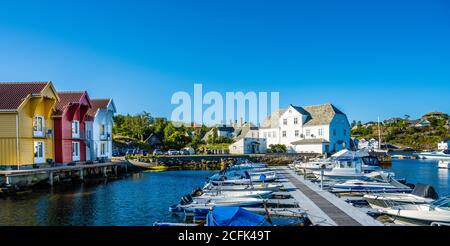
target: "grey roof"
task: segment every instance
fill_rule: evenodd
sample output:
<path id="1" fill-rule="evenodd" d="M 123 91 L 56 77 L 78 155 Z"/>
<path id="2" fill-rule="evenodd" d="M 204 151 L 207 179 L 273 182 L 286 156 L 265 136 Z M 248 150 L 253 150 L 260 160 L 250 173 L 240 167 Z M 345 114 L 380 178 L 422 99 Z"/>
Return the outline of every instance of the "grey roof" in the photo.
<path id="1" fill-rule="evenodd" d="M 319 144 L 328 143 L 330 142 L 326 140 L 321 138 L 316 138 L 312 139 L 303 139 L 296 141 L 290 143 L 293 145 L 300 145 L 315 144 Z"/>
<path id="2" fill-rule="evenodd" d="M 261 128 L 275 128 L 279 127 L 279 119 L 281 116 L 287 110 L 285 109 L 278 109 L 278 110 L 274 112 L 269 116 L 266 117 L 261 125 Z"/>
<path id="3" fill-rule="evenodd" d="M 327 125 L 330 124 L 333 119 L 335 115 L 342 115 L 346 117 L 346 115 L 341 111 L 331 104 L 321 104 L 323 105 L 306 106 L 302 108 L 308 113 L 308 117 L 304 125 L 305 126 Z"/>

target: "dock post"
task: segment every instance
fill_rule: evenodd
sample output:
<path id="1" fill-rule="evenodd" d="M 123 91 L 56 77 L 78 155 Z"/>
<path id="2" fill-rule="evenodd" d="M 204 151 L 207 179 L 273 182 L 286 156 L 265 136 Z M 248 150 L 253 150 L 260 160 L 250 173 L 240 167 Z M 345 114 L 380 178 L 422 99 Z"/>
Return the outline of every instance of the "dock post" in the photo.
<path id="1" fill-rule="evenodd" d="M 84 170 L 82 167 L 80 170 L 80 180 L 84 180 Z"/>
<path id="2" fill-rule="evenodd" d="M 11 181 L 9 176 L 7 174 L 6 177 L 6 184 L 9 185 L 10 185 Z"/>
<path id="3" fill-rule="evenodd" d="M 127 173 L 127 168 L 128 164 L 126 162 L 125 164 L 125 173 Z"/>
<path id="4" fill-rule="evenodd" d="M 52 187 L 54 182 L 53 172 L 50 172 L 49 175 L 49 183 Z"/>
<path id="5" fill-rule="evenodd" d="M 321 188 L 323 191 L 323 181 L 324 171 L 322 168 L 320 173 L 321 177 Z"/>
<path id="6" fill-rule="evenodd" d="M 115 176 L 119 175 L 118 174 L 118 168 L 116 164 L 114 167 Z"/>
<path id="7" fill-rule="evenodd" d="M 103 169 L 104 178 L 105 177 L 107 177 L 107 169 L 106 165 Z"/>

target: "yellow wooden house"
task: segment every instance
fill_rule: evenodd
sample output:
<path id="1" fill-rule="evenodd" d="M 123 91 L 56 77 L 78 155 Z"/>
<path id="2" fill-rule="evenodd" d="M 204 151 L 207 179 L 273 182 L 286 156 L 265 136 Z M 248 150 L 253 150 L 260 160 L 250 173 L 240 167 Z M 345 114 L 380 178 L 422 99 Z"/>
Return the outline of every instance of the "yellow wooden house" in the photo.
<path id="1" fill-rule="evenodd" d="M 58 95 L 52 83 L 53 82 L 0 82 L 0 169 L 4 169 L 8 168 L 17 169 L 28 167 L 34 164 L 42 164 L 52 162 L 54 159 L 53 125 L 52 114 L 59 99 Z"/>

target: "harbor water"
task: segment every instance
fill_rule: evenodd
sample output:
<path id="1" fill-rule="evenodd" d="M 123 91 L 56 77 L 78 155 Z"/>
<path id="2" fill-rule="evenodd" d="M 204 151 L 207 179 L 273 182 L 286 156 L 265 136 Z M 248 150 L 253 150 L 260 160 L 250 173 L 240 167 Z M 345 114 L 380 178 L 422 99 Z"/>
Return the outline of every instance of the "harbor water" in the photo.
<path id="1" fill-rule="evenodd" d="M 132 226 L 145 225 L 151 225 L 155 222 L 161 221 L 168 222 L 179 222 L 182 218 L 172 214 L 168 211 L 169 206 L 179 202 L 181 196 L 191 192 L 195 188 L 203 185 L 208 177 L 212 175 L 215 171 L 191 170 L 182 171 L 150 172 L 137 173 L 124 178 L 108 182 L 75 184 L 68 186 L 56 186 L 51 189 L 47 188 L 38 190 L 25 194 L 8 197 L 0 198 L 0 225 L 97 225 L 101 226 L 114 225 Z M 440 195 L 449 194 L 450 180 L 450 170 L 437 168 L 437 161 L 421 160 L 393 160 L 393 164 L 385 169 L 395 172 L 397 178 L 405 178 L 408 183 L 423 183 L 433 185 Z"/>

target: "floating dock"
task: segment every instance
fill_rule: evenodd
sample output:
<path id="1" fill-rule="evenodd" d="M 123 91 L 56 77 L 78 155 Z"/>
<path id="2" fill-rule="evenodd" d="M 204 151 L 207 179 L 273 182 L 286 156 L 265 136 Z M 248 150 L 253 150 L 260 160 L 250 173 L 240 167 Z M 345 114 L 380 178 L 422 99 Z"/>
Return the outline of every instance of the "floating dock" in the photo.
<path id="1" fill-rule="evenodd" d="M 383 224 L 356 208 L 329 192 L 325 190 L 320 189 L 320 187 L 302 177 L 286 167 L 277 167 L 276 169 L 278 174 L 281 178 L 280 180 L 286 189 L 290 189 L 291 196 L 295 199 L 301 208 L 306 212 L 307 216 L 314 225 L 329 226 L 382 226 Z"/>

